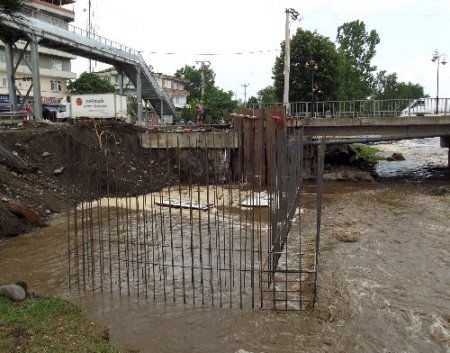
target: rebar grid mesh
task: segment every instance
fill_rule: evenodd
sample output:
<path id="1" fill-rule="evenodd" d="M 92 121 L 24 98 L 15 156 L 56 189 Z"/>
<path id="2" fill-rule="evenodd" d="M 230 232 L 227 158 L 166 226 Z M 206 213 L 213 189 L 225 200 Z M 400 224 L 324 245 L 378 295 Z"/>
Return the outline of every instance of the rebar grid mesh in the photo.
<path id="1" fill-rule="evenodd" d="M 97 192 L 95 180 L 88 181 L 92 187 L 91 200 L 73 208 L 68 214 L 69 277 L 71 288 L 150 298 L 157 300 L 180 301 L 187 304 L 282 310 L 303 310 L 313 308 L 315 302 L 320 231 L 321 188 L 323 153 L 318 154 L 318 162 L 306 163 L 304 134 L 299 130 L 290 132 L 274 121 L 270 140 L 264 138 L 264 148 L 254 149 L 260 142 L 249 144 L 240 137 L 239 148 L 215 148 L 214 139 L 210 147 L 203 141 L 197 141 L 197 146 L 204 146 L 189 151 L 192 161 L 183 166 L 183 161 L 173 157 L 187 152 L 162 146 L 153 150 L 151 160 L 158 159 L 158 167 L 165 171 L 166 187 L 151 194 L 118 198 L 108 195 L 103 198 L 93 197 Z M 302 194 L 303 176 L 306 166 L 317 165 L 317 208 L 313 210 L 315 221 L 303 226 Z M 245 159 L 243 155 L 254 155 L 252 160 Z M 251 151 L 245 151 L 243 146 L 253 146 Z M 114 191 L 114 181 L 106 189 Z M 86 175 L 93 175 L 88 164 Z M 108 156 L 105 152 L 105 169 L 108 164 Z M 259 155 L 264 162 L 255 162 Z M 109 171 L 110 176 L 114 179 L 114 171 Z"/>

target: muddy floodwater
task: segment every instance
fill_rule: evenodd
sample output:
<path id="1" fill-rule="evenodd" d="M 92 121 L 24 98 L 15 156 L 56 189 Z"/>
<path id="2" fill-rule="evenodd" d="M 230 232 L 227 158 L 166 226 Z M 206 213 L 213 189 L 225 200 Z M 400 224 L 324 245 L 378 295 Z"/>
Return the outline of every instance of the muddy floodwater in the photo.
<path id="1" fill-rule="evenodd" d="M 66 217 L 55 218 L 49 226 L 35 232 L 0 242 L 1 283 L 24 279 L 35 292 L 60 295 L 78 304 L 86 316 L 109 327 L 111 342 L 120 348 L 143 352 L 395 352 L 450 352 L 450 181 L 447 176 L 419 180 L 384 180 L 370 184 L 341 183 L 326 181 L 322 222 L 320 264 L 316 307 L 314 311 L 293 313 L 184 305 L 179 303 L 148 300 L 121 295 L 82 293 L 68 288 Z M 303 222 L 308 222 L 309 211 L 305 210 Z"/>

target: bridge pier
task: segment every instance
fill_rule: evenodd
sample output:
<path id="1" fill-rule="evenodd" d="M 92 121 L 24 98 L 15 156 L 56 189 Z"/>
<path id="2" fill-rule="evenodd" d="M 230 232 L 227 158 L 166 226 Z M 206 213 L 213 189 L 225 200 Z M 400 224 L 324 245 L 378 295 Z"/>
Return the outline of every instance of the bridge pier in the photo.
<path id="1" fill-rule="evenodd" d="M 443 136 L 445 137 L 440 137 L 440 146 L 443 148 L 449 148 L 448 153 L 448 166 L 450 169 L 450 136 Z"/>
<path id="2" fill-rule="evenodd" d="M 5 57 L 7 72 L 7 84 L 9 88 L 9 98 L 10 112 L 14 112 L 18 111 L 17 102 L 17 98 L 15 86 L 15 74 L 13 56 L 13 41 L 10 40 L 6 41 L 2 38 L 5 44 Z"/>
<path id="3" fill-rule="evenodd" d="M 5 46 L 5 61 L 7 73 L 7 81 L 9 96 L 10 112 L 17 112 L 23 109 L 23 104 L 27 98 L 28 99 L 31 88 L 33 89 L 34 109 L 34 114 L 35 118 L 41 120 L 43 116 L 40 79 L 39 62 L 39 54 L 38 50 L 40 38 L 34 34 L 27 38 L 21 38 L 17 37 L 7 38 L 3 36 L 1 38 Z M 31 71 L 32 85 L 25 95 L 22 94 L 16 85 L 16 72 L 22 59 Z M 23 59 L 24 53 L 28 45 L 30 46 L 31 60 L 31 65 Z M 27 43 L 24 49 L 20 51 L 15 44 L 19 39 L 24 39 Z M 18 94 L 24 97 L 24 101 L 19 107 L 17 100 Z M 14 49 L 21 53 L 17 59 L 17 63 L 14 62 Z"/>
<path id="4" fill-rule="evenodd" d="M 39 40 L 37 35 L 33 34 L 31 40 L 31 62 L 32 80 L 33 88 L 34 110 L 34 115 L 35 119 L 39 120 L 43 120 L 43 113 L 42 100 L 40 80 L 39 57 L 39 51 L 38 53 L 39 44 Z"/>

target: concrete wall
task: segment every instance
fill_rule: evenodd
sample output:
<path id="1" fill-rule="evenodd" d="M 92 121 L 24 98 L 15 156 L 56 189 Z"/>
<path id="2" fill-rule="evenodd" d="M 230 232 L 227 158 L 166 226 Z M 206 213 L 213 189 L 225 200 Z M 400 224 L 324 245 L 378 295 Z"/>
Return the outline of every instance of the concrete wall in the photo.
<path id="1" fill-rule="evenodd" d="M 147 148 L 163 149 L 168 148 L 198 148 L 219 149 L 238 148 L 239 146 L 237 133 L 233 131 L 206 132 L 202 131 L 196 132 L 168 132 L 156 133 L 150 132 L 141 134 L 141 143 L 142 147 Z"/>

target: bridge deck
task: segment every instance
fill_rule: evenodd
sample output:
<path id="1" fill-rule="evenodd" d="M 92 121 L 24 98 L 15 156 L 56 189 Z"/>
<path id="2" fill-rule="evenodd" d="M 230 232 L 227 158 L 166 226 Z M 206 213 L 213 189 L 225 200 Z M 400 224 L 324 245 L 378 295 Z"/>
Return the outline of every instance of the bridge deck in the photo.
<path id="1" fill-rule="evenodd" d="M 291 127 L 304 127 L 305 135 L 314 136 L 328 136 L 335 137 L 358 136 L 371 136 L 376 135 L 381 137 L 404 138 L 436 137 L 439 136 L 450 136 L 450 115 L 448 116 L 429 116 L 423 117 L 419 116 L 403 117 L 393 117 L 367 118 L 363 117 L 359 118 L 323 118 L 293 119 L 289 122 Z"/>

